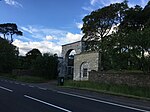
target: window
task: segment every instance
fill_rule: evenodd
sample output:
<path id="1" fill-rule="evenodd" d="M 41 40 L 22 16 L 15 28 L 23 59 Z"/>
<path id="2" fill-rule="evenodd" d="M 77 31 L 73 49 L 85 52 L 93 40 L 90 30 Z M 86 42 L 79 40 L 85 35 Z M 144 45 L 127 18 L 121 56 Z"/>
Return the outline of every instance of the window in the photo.
<path id="1" fill-rule="evenodd" d="M 83 77 L 87 77 L 87 71 L 88 73 L 87 69 L 88 68 L 83 68 Z"/>

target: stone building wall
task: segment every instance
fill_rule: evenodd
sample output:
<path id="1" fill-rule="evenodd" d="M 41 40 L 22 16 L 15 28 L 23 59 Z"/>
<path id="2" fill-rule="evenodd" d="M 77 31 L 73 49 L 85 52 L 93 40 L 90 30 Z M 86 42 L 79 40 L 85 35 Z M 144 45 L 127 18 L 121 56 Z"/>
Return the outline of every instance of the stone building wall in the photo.
<path id="1" fill-rule="evenodd" d="M 76 42 L 63 45 L 62 46 L 62 56 L 65 60 L 67 53 L 69 56 L 68 52 L 69 53 L 73 50 L 75 50 L 76 54 L 78 54 L 82 52 L 82 42 L 80 41 L 78 41 Z"/>
<path id="2" fill-rule="evenodd" d="M 99 59 L 100 59 L 99 53 L 95 52 L 87 52 L 89 53 L 84 53 L 78 54 L 74 56 L 74 73 L 73 80 L 88 80 L 89 78 L 89 73 L 91 70 L 95 70 L 98 71 L 99 65 L 99 61 L 100 63 Z M 83 73 L 84 69 L 85 71 L 87 68 L 87 76 Z"/>
<path id="3" fill-rule="evenodd" d="M 99 82 L 100 83 L 115 84 L 125 84 L 131 86 L 147 87 L 150 87 L 150 75 L 138 74 L 127 74 L 111 73 L 100 73 L 95 71 L 91 71 L 89 74 L 89 81 Z"/>

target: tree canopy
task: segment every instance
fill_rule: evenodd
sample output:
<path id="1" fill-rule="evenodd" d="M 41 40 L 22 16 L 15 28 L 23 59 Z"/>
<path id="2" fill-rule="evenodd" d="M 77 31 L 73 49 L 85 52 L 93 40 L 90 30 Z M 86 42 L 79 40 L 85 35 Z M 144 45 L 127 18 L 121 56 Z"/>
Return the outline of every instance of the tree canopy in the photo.
<path id="1" fill-rule="evenodd" d="M 85 41 L 86 47 L 86 51 L 93 50 L 99 51 L 101 54 L 101 68 L 105 70 L 112 69 L 134 69 L 146 71 L 150 71 L 150 67 L 149 63 L 150 59 L 150 33 L 149 35 L 150 29 L 150 2 L 148 2 L 146 6 L 143 8 L 141 6 L 137 5 L 133 7 L 128 7 L 128 3 L 129 2 L 125 1 L 121 3 L 119 3 L 111 4 L 102 8 L 92 12 L 88 15 L 83 18 L 83 25 L 82 30 L 84 34 L 82 40 Z"/>
<path id="2" fill-rule="evenodd" d="M 126 1 L 125 1 L 121 3 L 112 4 L 108 6 L 102 8 L 95 11 L 91 12 L 91 14 L 84 17 L 83 20 L 83 26 L 81 30 L 83 31 L 84 35 L 82 39 L 84 41 L 91 42 L 91 44 L 88 43 L 87 45 L 91 45 L 95 41 L 102 43 L 104 41 L 105 37 L 106 37 L 112 33 L 112 28 L 118 24 L 123 21 L 125 14 L 126 9 L 127 11 L 128 6 Z M 101 48 L 97 46 L 96 46 L 98 50 L 103 49 Z"/>
<path id="3" fill-rule="evenodd" d="M 33 76 L 38 76 L 43 78 L 52 79 L 56 78 L 58 73 L 57 71 L 57 67 L 58 63 L 57 56 L 55 53 L 54 55 L 47 53 L 42 55 L 42 54 L 39 50 L 35 48 L 26 53 L 26 56 L 19 56 L 19 51 L 17 47 L 12 44 L 13 40 L 13 37 L 12 37 L 15 33 L 16 35 L 20 35 L 24 34 L 20 31 L 18 29 L 17 25 L 13 23 L 8 23 L 4 24 L 0 24 L 0 33 L 3 34 L 3 39 L 1 36 L 0 39 L 0 73 L 4 73 L 7 72 L 11 73 L 13 69 L 19 69 L 19 71 L 22 70 L 26 70 L 32 73 L 29 74 Z M 10 41 L 8 37 L 8 36 L 10 36 Z M 28 73 L 27 75 L 29 75 Z"/>
<path id="4" fill-rule="evenodd" d="M 3 35 L 3 38 L 6 39 L 6 35 L 10 35 L 10 42 L 13 42 L 13 37 L 12 37 L 14 34 L 22 36 L 24 34 L 19 30 L 18 29 L 18 28 L 16 24 L 14 23 L 3 23 L 5 24 L 0 24 L 0 33 L 4 34 Z M 8 38 L 7 37 L 7 39 L 8 39 Z"/>
<path id="5" fill-rule="evenodd" d="M 35 48 L 26 53 L 26 57 L 30 59 L 35 59 L 39 56 L 42 56 L 42 53 L 37 49 Z"/>
<path id="6" fill-rule="evenodd" d="M 17 60 L 19 52 L 17 47 L 9 43 L 10 42 L 0 37 L 0 72 L 11 72 L 13 68 L 14 69 L 16 66 L 17 68 Z"/>

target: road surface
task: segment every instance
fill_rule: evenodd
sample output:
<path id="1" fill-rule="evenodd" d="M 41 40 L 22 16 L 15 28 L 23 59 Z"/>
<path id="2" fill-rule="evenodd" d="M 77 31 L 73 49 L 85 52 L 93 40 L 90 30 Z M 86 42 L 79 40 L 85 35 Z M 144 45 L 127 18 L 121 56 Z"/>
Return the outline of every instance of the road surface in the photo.
<path id="1" fill-rule="evenodd" d="M 41 87 L 34 86 L 29 84 L 2 79 L 0 77 L 0 112 L 150 112 L 150 110 L 139 107 L 130 106 L 121 104 L 122 103 L 116 103 L 105 100 L 101 100 L 100 98 L 95 98 L 91 96 L 88 97 L 82 94 L 83 95 L 72 93 L 69 91 L 64 91 L 60 89 L 59 90 L 55 89 L 49 89 Z"/>

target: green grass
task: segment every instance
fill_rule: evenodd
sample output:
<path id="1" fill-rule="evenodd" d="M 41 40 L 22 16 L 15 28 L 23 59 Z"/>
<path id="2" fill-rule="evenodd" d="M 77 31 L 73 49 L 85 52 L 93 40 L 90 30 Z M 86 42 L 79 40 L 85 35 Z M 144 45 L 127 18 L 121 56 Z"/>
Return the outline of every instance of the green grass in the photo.
<path id="1" fill-rule="evenodd" d="M 82 89 L 94 90 L 95 91 L 108 93 L 112 94 L 121 95 L 132 97 L 141 98 L 145 98 L 149 99 L 150 97 L 150 88 L 148 87 L 135 87 L 126 85 L 122 85 L 110 84 L 98 83 L 86 81 L 65 81 L 64 86 L 69 87 L 77 88 Z"/>
<path id="2" fill-rule="evenodd" d="M 17 76 L 15 75 L 13 75 L 9 73 L 0 73 L 0 77 L 2 77 L 8 79 L 16 79 Z"/>
<path id="3" fill-rule="evenodd" d="M 16 80 L 24 82 L 33 83 L 40 83 L 48 81 L 47 80 L 43 78 L 39 77 L 31 76 L 18 76 L 16 79 Z"/>
<path id="4" fill-rule="evenodd" d="M 141 75 L 150 75 L 150 73 L 145 72 L 147 73 L 142 72 L 144 71 L 138 70 L 110 70 L 103 72 L 106 73 L 111 73 L 118 74 L 116 73 L 121 74 L 128 74 Z"/>
<path id="5" fill-rule="evenodd" d="M 26 76 L 26 75 L 24 76 L 20 76 L 9 74 L 0 73 L 0 77 L 2 77 L 6 79 L 9 79 L 19 81 L 30 83 L 37 83 L 46 82 L 47 80 L 43 78 L 34 76 Z"/>

